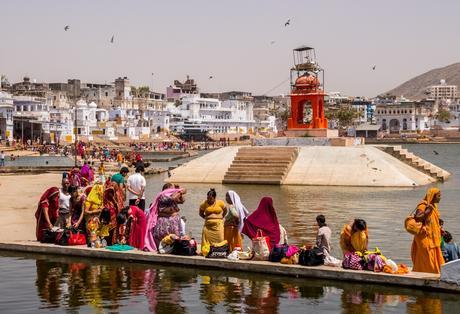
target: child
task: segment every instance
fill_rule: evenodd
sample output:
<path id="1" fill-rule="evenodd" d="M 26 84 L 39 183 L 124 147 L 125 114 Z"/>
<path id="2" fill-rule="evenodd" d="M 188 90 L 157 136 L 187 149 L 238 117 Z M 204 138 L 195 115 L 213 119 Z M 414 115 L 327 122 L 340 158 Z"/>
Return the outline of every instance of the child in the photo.
<path id="1" fill-rule="evenodd" d="M 444 246 L 443 255 L 446 263 L 447 262 L 448 262 L 459 259 L 460 255 L 460 251 L 458 245 L 454 242 L 452 241 L 453 239 L 451 234 L 447 231 L 444 232 L 444 237 L 443 237 L 445 242 Z"/>

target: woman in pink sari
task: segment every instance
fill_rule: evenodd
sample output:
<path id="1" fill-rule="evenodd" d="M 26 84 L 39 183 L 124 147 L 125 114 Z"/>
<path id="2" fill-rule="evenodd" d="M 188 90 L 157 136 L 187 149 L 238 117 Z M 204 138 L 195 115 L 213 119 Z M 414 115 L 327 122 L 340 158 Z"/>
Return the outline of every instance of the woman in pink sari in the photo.
<path id="1" fill-rule="evenodd" d="M 123 208 L 117 216 L 117 221 L 119 225 L 119 230 L 122 225 L 124 225 L 127 227 L 121 229 L 128 230 L 129 234 L 125 234 L 127 244 L 140 250 L 144 249 L 144 243 L 146 231 L 146 217 L 144 213 L 141 209 L 136 206 L 128 206 Z"/>
<path id="2" fill-rule="evenodd" d="M 251 239 L 256 237 L 258 229 L 262 231 L 264 236 L 268 236 L 270 239 L 270 246 L 273 247 L 280 242 L 280 226 L 277 217 L 276 212 L 273 206 L 273 201 L 271 197 L 263 197 L 260 202 L 258 208 L 245 219 L 243 228 L 242 233 L 246 235 Z"/>
<path id="3" fill-rule="evenodd" d="M 180 220 L 178 204 L 183 203 L 183 195 L 186 193 L 186 189 L 176 188 L 171 188 L 165 185 L 164 189 L 156 197 L 154 202 L 151 206 L 147 218 L 147 231 L 145 237 L 144 251 L 149 251 L 156 252 L 160 241 L 166 236 L 170 234 L 175 234 L 180 238 Z"/>

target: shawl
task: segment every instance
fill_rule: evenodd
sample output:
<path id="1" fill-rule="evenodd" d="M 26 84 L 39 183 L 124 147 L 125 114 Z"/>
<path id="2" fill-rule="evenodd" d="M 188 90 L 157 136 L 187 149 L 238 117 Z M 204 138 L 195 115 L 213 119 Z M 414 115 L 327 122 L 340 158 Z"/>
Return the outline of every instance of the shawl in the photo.
<path id="1" fill-rule="evenodd" d="M 160 198 L 165 196 L 169 197 L 183 190 L 181 189 L 171 188 L 173 189 L 167 189 L 157 194 L 157 195 L 149 210 L 147 218 L 147 229 L 145 237 L 144 251 L 157 251 L 157 247 L 153 235 L 153 230 L 157 222 L 158 218 L 158 207 Z"/>
<path id="2" fill-rule="evenodd" d="M 55 187 L 51 187 L 44 192 L 39 201 L 35 215 L 36 219 L 39 220 L 42 213 L 44 207 L 52 208 L 56 210 L 59 208 L 59 188 Z M 51 215 L 54 213 L 50 212 L 49 212 L 50 219 L 55 218 L 53 219 L 57 218 L 57 211 L 55 216 Z"/>
<path id="3" fill-rule="evenodd" d="M 104 198 L 104 190 L 102 185 L 100 184 L 95 184 L 89 193 L 85 202 L 85 208 L 89 209 L 90 208 L 94 206 L 98 208 L 102 207 Z"/>
<path id="4" fill-rule="evenodd" d="M 231 190 L 228 193 L 233 204 L 237 210 L 239 215 L 239 222 L 238 229 L 241 234 L 242 228 L 243 230 L 244 221 L 249 214 L 249 212 L 246 207 L 242 204 L 240 197 L 235 191 Z"/>
<path id="5" fill-rule="evenodd" d="M 251 239 L 255 238 L 258 230 L 260 229 L 263 232 L 264 236 L 268 236 L 270 239 L 270 243 L 271 247 L 273 247 L 280 242 L 280 232 L 279 223 L 277 217 L 276 212 L 273 206 L 273 201 L 271 197 L 263 197 L 261 200 L 257 209 L 245 219 L 243 228 L 242 229 L 242 233 L 246 235 Z"/>

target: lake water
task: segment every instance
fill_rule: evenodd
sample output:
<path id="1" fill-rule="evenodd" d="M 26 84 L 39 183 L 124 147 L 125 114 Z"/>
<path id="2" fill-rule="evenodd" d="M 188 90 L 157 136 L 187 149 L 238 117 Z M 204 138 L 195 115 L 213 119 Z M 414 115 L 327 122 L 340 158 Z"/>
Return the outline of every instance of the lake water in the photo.
<path id="1" fill-rule="evenodd" d="M 141 313 L 152 311 L 159 313 L 198 313 L 247 312 L 269 313 L 278 312 L 301 313 L 373 313 L 455 313 L 460 301 L 459 294 L 434 293 L 420 290 L 319 280 L 289 278 L 273 276 L 140 264 L 33 255 L 0 252 L 0 309 L 2 313 L 29 313 L 38 309 L 42 312 L 97 313 L 114 313 L 118 312 Z M 248 208 L 252 211 L 257 205 L 260 198 L 266 195 L 273 197 L 280 221 L 287 229 L 290 242 L 298 244 L 313 240 L 316 231 L 314 224 L 316 215 L 320 213 L 325 215 L 333 231 L 333 254 L 339 255 L 338 238 L 342 225 L 359 216 L 368 222 L 371 246 L 378 246 L 385 255 L 399 262 L 410 263 L 410 247 L 412 239 L 403 229 L 403 220 L 424 195 L 427 187 L 402 189 L 388 188 L 322 187 L 186 184 L 188 191 L 185 204 L 181 207 L 182 214 L 187 217 L 187 230 L 200 241 L 203 220 L 198 216 L 198 207 L 210 187 L 216 188 L 219 197 L 223 198 L 226 191 L 230 189 L 237 191 Z M 443 192 L 440 210 L 446 229 L 452 233 L 456 239 L 460 240 L 460 221 L 456 216 L 460 200 L 460 145 L 409 145 L 409 150 L 451 172 L 452 176 L 447 182 L 436 184 Z M 163 175 L 148 177 L 147 197 L 150 201 L 163 185 Z"/>

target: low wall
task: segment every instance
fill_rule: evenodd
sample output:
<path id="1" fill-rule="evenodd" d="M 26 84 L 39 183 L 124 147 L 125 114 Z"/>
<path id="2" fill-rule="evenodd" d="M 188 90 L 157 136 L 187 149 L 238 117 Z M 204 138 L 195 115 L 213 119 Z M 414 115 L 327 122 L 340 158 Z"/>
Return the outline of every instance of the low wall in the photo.
<path id="1" fill-rule="evenodd" d="M 189 267 L 196 267 L 249 272 L 298 277 L 315 278 L 378 284 L 402 286 L 460 293 L 460 285 L 439 281 L 439 275 L 415 272 L 403 275 L 397 275 L 367 271 L 346 270 L 341 268 L 324 266 L 310 267 L 298 265 L 289 265 L 260 261 L 235 261 L 224 259 L 208 259 L 201 256 L 182 256 L 163 254 L 155 254 L 136 250 L 121 252 L 117 252 L 104 249 L 94 249 L 83 246 L 69 246 L 65 247 L 52 244 L 44 244 L 33 241 L 20 241 L 22 242 L 0 243 L 0 250 L 59 255 L 106 259 L 113 260 L 123 260 L 131 262 L 167 264 Z"/>
<path id="2" fill-rule="evenodd" d="M 296 146 L 300 147 L 305 146 L 353 146 L 360 145 L 364 144 L 364 138 L 359 137 L 353 138 L 355 137 L 278 137 L 280 138 L 264 139 L 252 139 L 252 146 Z"/>

